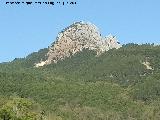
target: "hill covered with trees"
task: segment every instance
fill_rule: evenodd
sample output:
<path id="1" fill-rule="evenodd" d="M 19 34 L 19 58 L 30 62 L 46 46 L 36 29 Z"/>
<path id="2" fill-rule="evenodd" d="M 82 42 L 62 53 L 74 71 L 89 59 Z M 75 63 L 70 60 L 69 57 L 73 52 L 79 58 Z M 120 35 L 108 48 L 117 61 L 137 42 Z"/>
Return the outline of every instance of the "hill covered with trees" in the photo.
<path id="1" fill-rule="evenodd" d="M 141 45 L 135 44 L 127 44 L 118 49 L 112 49 L 97 56 L 95 51 L 85 49 L 65 59 L 59 61 L 55 64 L 51 64 L 36 68 L 35 63 L 46 60 L 46 53 L 48 53 L 48 49 L 46 48 L 31 54 L 24 58 L 17 58 L 11 62 L 0 64 L 0 120 L 159 120 L 160 118 L 160 51 L 160 46 L 156 46 L 153 44 L 145 44 Z"/>

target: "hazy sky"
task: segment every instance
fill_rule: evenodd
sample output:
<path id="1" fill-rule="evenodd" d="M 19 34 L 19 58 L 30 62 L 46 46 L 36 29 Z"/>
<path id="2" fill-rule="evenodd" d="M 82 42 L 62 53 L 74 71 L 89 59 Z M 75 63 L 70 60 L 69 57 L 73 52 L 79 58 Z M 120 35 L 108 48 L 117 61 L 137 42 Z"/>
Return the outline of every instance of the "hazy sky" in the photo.
<path id="1" fill-rule="evenodd" d="M 133 42 L 136 43 L 153 43 L 160 44 L 160 0 L 68 0 L 71 1 L 76 1 L 78 5 L 64 5 L 66 6 L 58 5 L 53 6 L 45 5 L 37 5 L 33 4 L 29 6 L 25 5 L 5 5 L 6 0 L 0 0 L 0 62 L 9 61 L 19 57 L 24 57 L 28 54 L 38 50 L 42 48 L 48 47 L 55 39 L 58 33 L 64 28 L 76 21 L 89 21 L 97 26 L 100 30 L 104 37 L 110 33 L 117 36 L 120 43 L 124 44 Z M 38 0 L 36 1 L 50 1 L 48 0 Z M 34 2 L 37 0 L 32 0 L 28 0 Z M 66 0 L 58 0 L 61 1 L 68 1 Z M 26 2 L 27 0 L 22 0 Z M 13 1 L 9 0 L 7 1 Z"/>

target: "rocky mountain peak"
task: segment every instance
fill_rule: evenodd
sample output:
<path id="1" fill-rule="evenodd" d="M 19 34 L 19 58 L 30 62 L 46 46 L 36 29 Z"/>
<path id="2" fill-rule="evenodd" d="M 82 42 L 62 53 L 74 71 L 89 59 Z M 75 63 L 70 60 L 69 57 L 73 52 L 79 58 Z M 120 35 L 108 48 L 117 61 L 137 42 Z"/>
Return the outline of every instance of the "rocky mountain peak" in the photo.
<path id="1" fill-rule="evenodd" d="M 48 54 L 47 53 L 48 58 L 46 61 L 42 61 L 41 63 L 36 64 L 36 67 L 42 66 L 46 64 L 56 63 L 58 60 L 62 60 L 67 57 L 69 57 L 74 54 L 85 49 L 93 50 L 97 51 L 97 54 L 99 54 L 109 50 L 109 49 L 116 48 L 120 48 L 121 46 L 117 41 L 115 36 L 110 35 L 106 37 L 102 37 L 97 27 L 94 25 L 90 23 L 80 22 L 76 22 L 64 29 L 59 33 L 55 42 L 50 46 Z"/>

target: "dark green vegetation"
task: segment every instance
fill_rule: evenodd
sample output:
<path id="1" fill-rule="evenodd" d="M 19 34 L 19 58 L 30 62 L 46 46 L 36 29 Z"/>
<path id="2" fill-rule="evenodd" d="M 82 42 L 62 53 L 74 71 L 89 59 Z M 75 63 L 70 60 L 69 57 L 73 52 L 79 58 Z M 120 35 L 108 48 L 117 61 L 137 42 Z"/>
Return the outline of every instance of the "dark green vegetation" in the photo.
<path id="1" fill-rule="evenodd" d="M 38 68 L 33 67 L 35 63 L 46 59 L 47 49 L 43 49 L 36 53 L 34 53 L 25 58 L 15 60 L 9 63 L 4 63 L 0 64 L 0 120 L 159 120 L 160 118 L 160 46 L 155 46 L 148 44 L 141 45 L 133 44 L 128 44 L 119 49 L 113 49 L 97 57 L 94 51 L 85 50 L 71 57 L 57 63 Z M 153 69 L 148 69 L 142 62 L 147 62 L 151 65 L 147 64 Z"/>

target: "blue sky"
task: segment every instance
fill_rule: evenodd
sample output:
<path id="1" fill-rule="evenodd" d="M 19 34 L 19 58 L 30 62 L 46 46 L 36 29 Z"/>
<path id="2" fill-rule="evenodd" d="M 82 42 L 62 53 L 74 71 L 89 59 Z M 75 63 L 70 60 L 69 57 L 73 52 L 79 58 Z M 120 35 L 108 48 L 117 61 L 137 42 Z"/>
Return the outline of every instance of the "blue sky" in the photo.
<path id="1" fill-rule="evenodd" d="M 0 62 L 10 61 L 15 58 L 24 57 L 29 54 L 40 49 L 48 47 L 55 39 L 58 33 L 64 28 L 76 21 L 89 21 L 97 26 L 101 32 L 103 36 L 110 34 L 116 35 L 118 39 L 122 44 L 131 43 L 153 43 L 160 44 L 160 0 L 72 0 L 77 2 L 77 5 L 64 5 L 66 6 L 58 5 L 53 6 L 43 5 L 38 5 L 32 4 L 31 6 L 21 5 L 5 5 L 6 0 L 1 0 L 0 3 Z M 48 0 L 37 0 L 40 1 L 50 1 Z M 30 1 L 37 1 L 35 0 L 27 0 Z M 68 1 L 66 0 L 58 0 L 61 1 Z M 7 1 L 13 1 L 9 0 Z M 28 1 L 24 0 L 22 1 Z"/>

